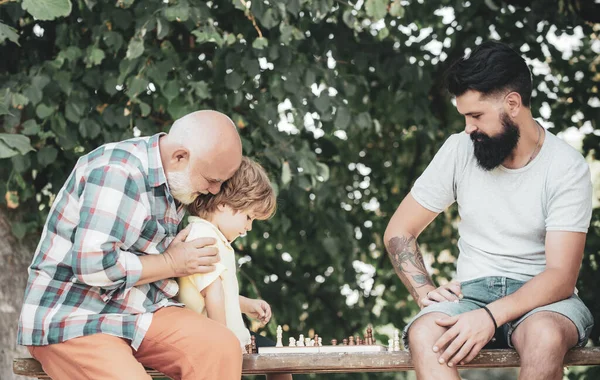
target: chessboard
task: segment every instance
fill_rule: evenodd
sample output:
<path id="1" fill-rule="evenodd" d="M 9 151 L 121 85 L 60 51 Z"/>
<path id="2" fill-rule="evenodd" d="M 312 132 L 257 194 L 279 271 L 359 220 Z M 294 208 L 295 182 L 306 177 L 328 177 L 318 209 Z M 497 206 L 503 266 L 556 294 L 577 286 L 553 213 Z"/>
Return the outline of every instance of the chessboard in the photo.
<path id="1" fill-rule="evenodd" d="M 313 338 L 305 337 L 302 333 L 298 338 L 290 337 L 288 346 L 283 346 L 283 332 L 281 326 L 277 327 L 277 342 L 275 347 L 256 347 L 255 338 L 251 336 L 251 344 L 246 347 L 247 353 L 270 354 L 291 354 L 314 353 L 349 353 L 399 351 L 399 341 L 398 330 L 395 331 L 394 338 L 389 340 L 389 347 L 378 344 L 374 338 L 372 328 L 368 327 L 364 335 L 364 339 L 360 335 L 350 336 L 341 340 L 341 344 L 338 344 L 338 339 L 331 339 L 331 345 L 322 345 L 322 338 L 315 334 Z"/>
<path id="2" fill-rule="evenodd" d="M 371 352 L 382 352 L 387 351 L 387 347 L 380 345 L 325 345 L 321 346 L 304 346 L 299 347 L 295 346 L 271 347 L 258 347 L 258 354 L 279 354 L 324 353 L 348 353 Z"/>

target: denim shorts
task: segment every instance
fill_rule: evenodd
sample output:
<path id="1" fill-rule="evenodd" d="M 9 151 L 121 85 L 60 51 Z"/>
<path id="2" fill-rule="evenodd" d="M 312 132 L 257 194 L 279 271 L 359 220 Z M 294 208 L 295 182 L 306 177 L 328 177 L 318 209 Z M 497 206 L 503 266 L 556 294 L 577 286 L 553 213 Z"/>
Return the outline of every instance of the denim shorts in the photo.
<path id="1" fill-rule="evenodd" d="M 459 302 L 445 302 L 433 304 L 422 309 L 409 323 L 403 330 L 403 340 L 404 346 L 408 351 L 408 330 L 413 322 L 420 317 L 426 314 L 437 312 L 452 316 L 475 310 L 513 293 L 526 283 L 525 282 L 503 277 L 484 277 L 460 283 L 463 297 Z M 517 319 L 500 326 L 495 335 L 497 343 L 490 342 L 486 348 L 492 348 L 513 347 L 511 337 L 516 327 L 528 317 L 538 312 L 545 311 L 555 312 L 564 316 L 573 322 L 577 329 L 579 335 L 577 346 L 580 347 L 586 344 L 594 323 L 592 314 L 577 295 L 573 294 L 572 296 L 564 300 L 534 309 Z"/>

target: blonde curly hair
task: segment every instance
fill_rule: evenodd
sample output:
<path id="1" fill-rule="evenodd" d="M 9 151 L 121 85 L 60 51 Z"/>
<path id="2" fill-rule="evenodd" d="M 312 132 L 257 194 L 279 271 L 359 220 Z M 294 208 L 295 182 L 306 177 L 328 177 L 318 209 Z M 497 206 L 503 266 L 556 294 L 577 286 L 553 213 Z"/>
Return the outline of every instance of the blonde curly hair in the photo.
<path id="1" fill-rule="evenodd" d="M 219 205 L 224 204 L 236 211 L 242 211 L 246 210 L 250 211 L 255 215 L 255 219 L 262 220 L 268 219 L 275 213 L 276 207 L 276 198 L 275 193 L 267 174 L 263 167 L 256 162 L 246 157 L 242 157 L 241 165 L 234 175 L 223 184 L 218 194 L 207 194 L 198 196 L 195 201 L 188 206 L 188 212 L 192 215 L 206 218 L 211 214 L 216 211 Z"/>

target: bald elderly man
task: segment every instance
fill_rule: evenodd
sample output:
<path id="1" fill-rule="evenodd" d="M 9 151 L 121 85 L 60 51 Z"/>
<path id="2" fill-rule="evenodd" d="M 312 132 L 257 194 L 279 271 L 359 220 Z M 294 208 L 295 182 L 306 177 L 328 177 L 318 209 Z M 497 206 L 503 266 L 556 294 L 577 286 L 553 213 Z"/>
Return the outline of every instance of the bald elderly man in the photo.
<path id="1" fill-rule="evenodd" d="M 242 150 L 241 141 L 233 123 L 227 116 L 215 111 L 199 111 L 187 115 L 176 121 L 169 132 L 103 145 L 80 159 L 53 203 L 32 262 L 18 329 L 18 343 L 26 346 L 53 379 L 150 379 L 143 366 L 156 369 L 175 379 L 240 379 L 242 356 L 237 339 L 227 327 L 182 307 L 172 299 L 178 293 L 178 285 L 173 278 L 212 271 L 218 259 L 216 250 L 207 246 L 214 244 L 214 239 L 201 239 L 185 242 L 188 231 L 176 232 L 184 212 L 182 205 L 191 203 L 200 193 L 218 193 L 222 183 L 233 175 L 241 163 Z"/>

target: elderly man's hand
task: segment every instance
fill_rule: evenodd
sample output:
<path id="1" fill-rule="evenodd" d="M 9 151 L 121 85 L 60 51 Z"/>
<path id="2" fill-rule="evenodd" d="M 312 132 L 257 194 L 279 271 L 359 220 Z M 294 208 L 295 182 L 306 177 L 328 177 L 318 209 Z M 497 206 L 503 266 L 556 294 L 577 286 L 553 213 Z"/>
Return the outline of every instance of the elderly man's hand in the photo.
<path id="1" fill-rule="evenodd" d="M 185 241 L 191 229 L 191 224 L 186 228 L 179 232 L 164 253 L 165 259 L 172 269 L 174 277 L 180 277 L 200 273 L 207 273 L 213 271 L 215 268 L 214 264 L 220 261 L 217 248 L 211 246 L 216 243 L 215 238 L 199 238 L 187 242 Z"/>

